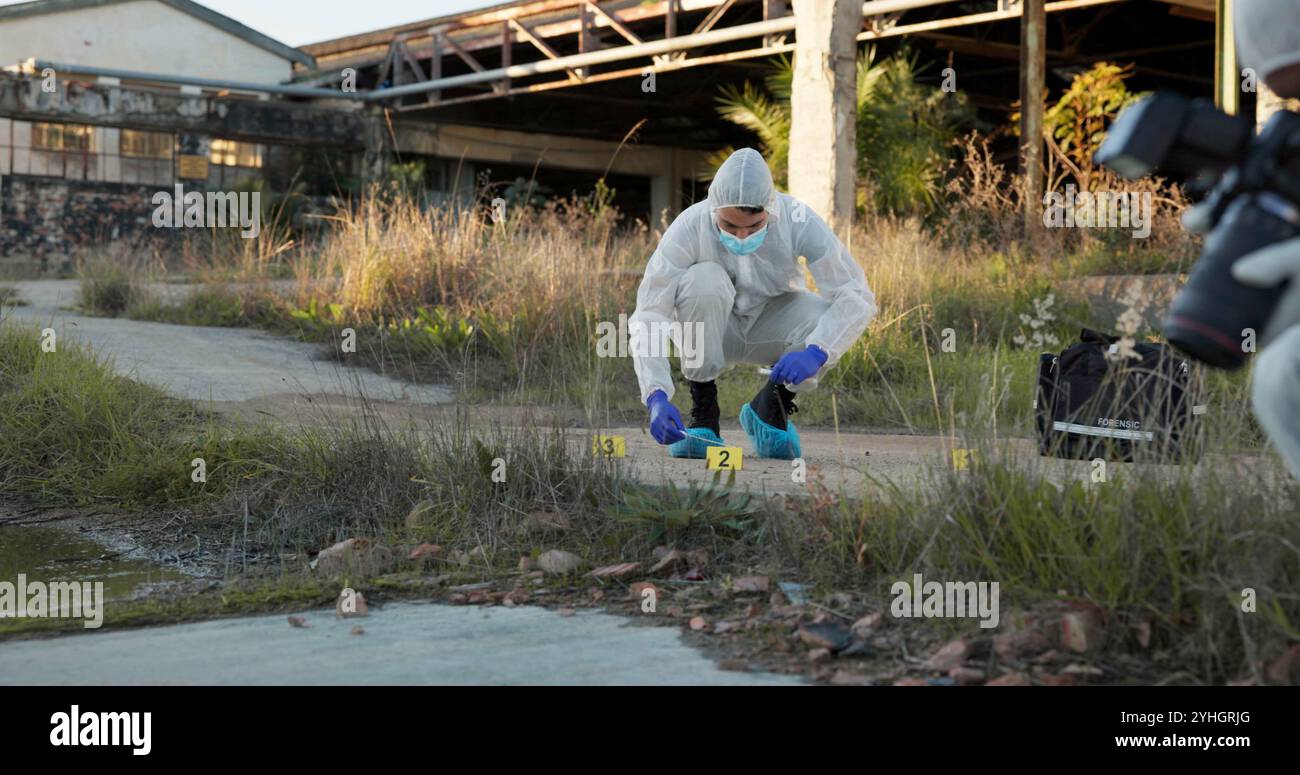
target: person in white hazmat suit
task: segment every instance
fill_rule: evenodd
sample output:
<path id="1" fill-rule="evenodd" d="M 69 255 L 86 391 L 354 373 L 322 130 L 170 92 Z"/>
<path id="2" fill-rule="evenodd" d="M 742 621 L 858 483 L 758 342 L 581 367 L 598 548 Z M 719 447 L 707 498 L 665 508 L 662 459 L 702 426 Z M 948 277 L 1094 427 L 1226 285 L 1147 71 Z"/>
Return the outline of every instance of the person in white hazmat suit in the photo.
<path id="1" fill-rule="evenodd" d="M 1294 238 L 1261 249 L 1238 260 L 1232 267 L 1233 278 L 1244 284 L 1270 288 L 1289 279 L 1289 284 L 1260 337 L 1262 347 L 1254 365 L 1252 392 L 1254 411 L 1262 427 L 1281 454 L 1292 474 L 1300 480 L 1300 324 L 1300 247 L 1300 238 Z M 1235 4 L 1234 19 L 1242 66 L 1251 68 L 1278 95 L 1285 98 L 1300 98 L 1300 0 L 1247 0 Z M 1193 210 L 1184 220 L 1191 226 L 1203 221 Z"/>
<path id="2" fill-rule="evenodd" d="M 636 310 L 629 322 L 633 358 L 643 400 L 650 413 L 650 434 L 675 457 L 703 458 L 709 446 L 722 445 L 715 378 L 727 367 L 741 362 L 771 367 L 770 380 L 740 412 L 739 421 L 760 457 L 791 459 L 802 456 L 800 438 L 789 416 L 795 412 L 794 395 L 815 388 L 818 377 L 834 366 L 862 334 L 877 310 L 862 269 L 824 221 L 805 204 L 776 190 L 768 166 L 757 151 L 747 148 L 736 151 L 721 165 L 703 201 L 686 208 L 668 227 L 650 258 L 638 290 Z M 671 332 L 691 394 L 690 422 L 686 425 L 672 400 L 675 393 L 665 341 Z M 798 257 L 804 256 L 819 293 L 809 292 Z"/>

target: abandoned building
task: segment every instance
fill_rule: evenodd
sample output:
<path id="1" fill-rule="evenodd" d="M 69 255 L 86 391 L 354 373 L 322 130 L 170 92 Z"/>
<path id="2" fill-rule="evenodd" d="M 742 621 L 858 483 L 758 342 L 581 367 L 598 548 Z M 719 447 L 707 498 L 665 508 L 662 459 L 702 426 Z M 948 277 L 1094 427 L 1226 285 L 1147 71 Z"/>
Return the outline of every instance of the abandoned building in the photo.
<path id="1" fill-rule="evenodd" d="M 1256 98 L 1239 90 L 1228 0 L 523 0 L 293 48 L 189 0 L 37 0 L 0 9 L 0 271 L 66 272 L 88 248 L 150 231 L 151 196 L 174 187 L 292 193 L 317 203 L 344 200 L 404 165 L 431 201 L 470 201 L 481 188 L 504 193 L 516 181 L 531 181 L 542 194 L 586 193 L 603 177 L 626 215 L 657 222 L 703 195 L 710 155 L 723 147 L 755 144 L 752 133 L 719 117 L 717 98 L 724 84 L 761 83 L 773 57 L 801 52 L 812 69 L 852 67 L 854 52 L 873 42 L 886 53 L 906 44 L 926 66 L 921 77 L 937 85 L 949 67 L 986 126 L 1005 125 L 1018 99 L 1032 105 L 1059 91 L 1073 75 L 1101 60 L 1134 64 L 1133 89 L 1171 88 L 1216 99 L 1226 110 L 1254 111 Z M 791 145 L 805 150 L 791 170 L 790 190 L 835 220 L 852 208 L 851 137 L 837 131 L 834 117 L 852 108 L 852 97 L 818 84 L 795 94 Z M 1003 159 L 1033 172 L 1033 143 L 1004 149 Z M 1042 110 L 1026 110 L 1021 127 L 1032 137 Z"/>

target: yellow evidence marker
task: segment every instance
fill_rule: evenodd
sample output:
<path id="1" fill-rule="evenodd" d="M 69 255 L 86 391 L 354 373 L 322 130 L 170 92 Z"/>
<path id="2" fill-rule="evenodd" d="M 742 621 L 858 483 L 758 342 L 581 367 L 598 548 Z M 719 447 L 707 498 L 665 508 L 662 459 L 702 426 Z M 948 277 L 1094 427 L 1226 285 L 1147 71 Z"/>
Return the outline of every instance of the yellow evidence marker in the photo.
<path id="1" fill-rule="evenodd" d="M 723 446 L 716 446 L 707 448 L 706 468 L 712 470 L 741 470 L 743 466 L 743 451 L 741 447 Z"/>
<path id="2" fill-rule="evenodd" d="M 959 471 L 968 469 L 971 463 L 979 461 L 978 450 L 966 448 L 952 448 L 951 455 L 953 469 Z"/>
<path id="3" fill-rule="evenodd" d="M 625 437 L 621 436 L 613 436 L 597 435 L 593 441 L 593 454 L 620 458 L 625 457 L 626 449 Z"/>

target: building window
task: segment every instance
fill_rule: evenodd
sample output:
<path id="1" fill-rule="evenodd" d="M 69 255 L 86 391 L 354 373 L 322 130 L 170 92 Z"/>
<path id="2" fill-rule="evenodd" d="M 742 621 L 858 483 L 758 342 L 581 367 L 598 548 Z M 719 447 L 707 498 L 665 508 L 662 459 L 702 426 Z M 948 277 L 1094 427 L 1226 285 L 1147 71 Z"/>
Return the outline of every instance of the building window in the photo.
<path id="1" fill-rule="evenodd" d="M 117 182 L 151 185 L 170 185 L 175 178 L 173 166 L 175 137 L 168 133 L 121 129 L 118 140 L 119 157 L 112 178 Z"/>
<path id="2" fill-rule="evenodd" d="M 261 168 L 263 163 L 261 146 L 259 144 L 218 139 L 213 138 L 211 146 L 211 162 L 216 165 L 233 167 L 256 168 Z"/>
<path id="3" fill-rule="evenodd" d="M 96 130 L 93 126 L 36 122 L 30 124 L 29 151 L 23 154 L 23 159 L 14 158 L 13 168 L 15 173 L 67 178 L 82 180 L 93 178 L 97 158 L 94 152 Z"/>
<path id="4" fill-rule="evenodd" d="M 122 129 L 120 137 L 120 154 L 125 157 L 157 159 L 172 159 L 175 142 L 171 134 Z"/>
<path id="5" fill-rule="evenodd" d="M 93 127 L 84 125 L 39 123 L 32 124 L 31 147 L 39 150 L 76 152 L 87 153 L 92 150 L 94 131 Z"/>

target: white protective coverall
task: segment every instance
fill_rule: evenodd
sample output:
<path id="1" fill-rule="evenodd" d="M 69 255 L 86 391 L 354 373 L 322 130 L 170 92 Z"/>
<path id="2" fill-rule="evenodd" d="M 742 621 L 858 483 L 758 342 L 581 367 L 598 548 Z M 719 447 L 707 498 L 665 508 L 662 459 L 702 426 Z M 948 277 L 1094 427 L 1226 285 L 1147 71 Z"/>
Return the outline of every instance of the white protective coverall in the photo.
<path id="1" fill-rule="evenodd" d="M 631 346 L 643 404 L 653 391 L 662 389 L 670 400 L 674 393 L 670 367 L 661 339 L 652 345 L 648 340 L 667 323 L 696 324 L 698 352 L 682 351 L 683 342 L 675 341 L 686 379 L 699 382 L 712 381 L 729 365 L 742 362 L 772 366 L 783 354 L 815 344 L 829 355 L 818 376 L 833 366 L 861 335 L 877 310 L 861 267 L 824 221 L 803 202 L 776 191 L 769 169 L 759 152 L 745 147 L 724 161 L 710 186 L 706 200 L 686 208 L 668 227 L 651 257 L 638 290 L 636 310 L 629 321 Z M 761 207 L 767 211 L 767 236 L 755 252 L 738 256 L 722 244 L 714 211 L 735 206 Z M 804 256 L 819 293 L 810 293 L 797 258 Z M 816 387 L 815 376 L 789 388 L 795 392 Z"/>

